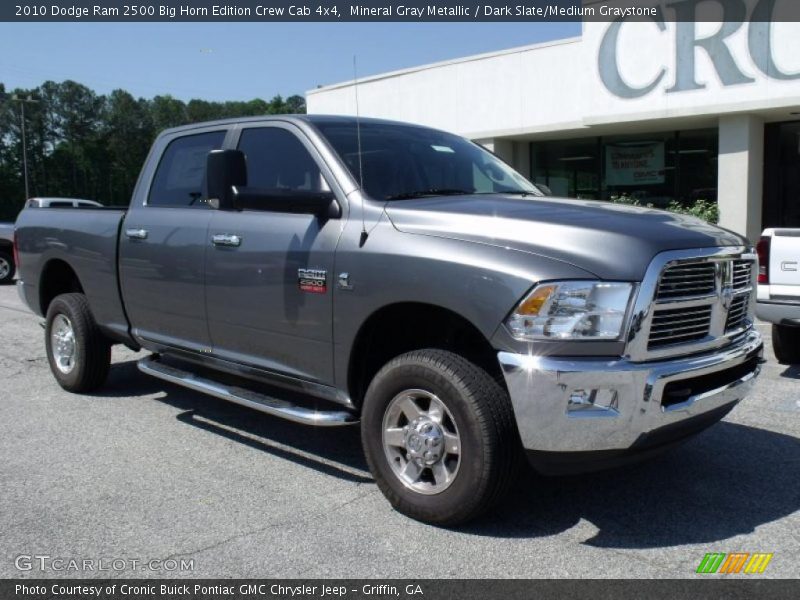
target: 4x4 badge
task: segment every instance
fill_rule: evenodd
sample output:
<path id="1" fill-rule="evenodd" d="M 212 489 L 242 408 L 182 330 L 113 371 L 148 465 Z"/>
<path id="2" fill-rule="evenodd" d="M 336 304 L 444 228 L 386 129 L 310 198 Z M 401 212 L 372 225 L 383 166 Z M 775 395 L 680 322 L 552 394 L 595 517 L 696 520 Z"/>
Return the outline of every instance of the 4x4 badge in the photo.
<path id="1" fill-rule="evenodd" d="M 326 293 L 327 289 L 327 271 L 316 269 L 301 269 L 298 269 L 298 284 L 301 291 L 312 293 Z"/>

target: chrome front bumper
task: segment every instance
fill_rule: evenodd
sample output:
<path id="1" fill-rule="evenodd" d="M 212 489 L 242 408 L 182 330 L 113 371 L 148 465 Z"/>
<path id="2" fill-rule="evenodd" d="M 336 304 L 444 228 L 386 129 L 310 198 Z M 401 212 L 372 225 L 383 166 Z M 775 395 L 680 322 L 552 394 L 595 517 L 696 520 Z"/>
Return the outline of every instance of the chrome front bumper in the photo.
<path id="1" fill-rule="evenodd" d="M 605 451 L 625 451 L 637 446 L 640 439 L 660 429 L 680 438 L 680 423 L 715 412 L 742 399 L 750 390 L 759 372 L 763 346 L 760 334 L 752 330 L 733 346 L 711 354 L 641 363 L 627 361 L 531 356 L 502 352 L 498 356 L 508 388 L 524 448 L 529 451 L 549 453 L 571 453 Z M 661 404 L 667 384 L 684 381 L 688 390 L 702 390 L 675 401 L 667 406 Z M 604 398 L 602 404 L 592 405 L 586 398 Z M 683 387 L 670 385 L 670 390 Z M 730 369 L 730 381 L 725 376 Z"/>

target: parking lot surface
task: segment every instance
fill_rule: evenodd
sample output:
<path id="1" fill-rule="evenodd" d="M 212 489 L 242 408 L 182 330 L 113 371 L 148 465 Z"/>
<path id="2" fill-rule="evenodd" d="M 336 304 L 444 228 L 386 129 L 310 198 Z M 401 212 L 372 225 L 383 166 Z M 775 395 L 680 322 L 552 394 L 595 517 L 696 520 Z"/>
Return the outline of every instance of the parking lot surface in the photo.
<path id="1" fill-rule="evenodd" d="M 399 577 L 430 578 L 623 577 L 656 578 L 692 577 L 704 554 L 711 552 L 762 552 L 775 554 L 763 576 L 730 575 L 726 577 L 798 577 L 800 552 L 800 369 L 776 364 L 765 325 L 768 363 L 753 394 L 721 423 L 669 453 L 634 467 L 571 478 L 544 478 L 525 472 L 508 500 L 492 514 L 462 529 L 448 530 L 417 523 L 393 511 L 373 483 L 361 452 L 358 428 L 312 429 L 284 421 L 152 379 L 136 371 L 137 354 L 117 347 L 107 386 L 95 395 L 74 395 L 61 390 L 49 373 L 39 319 L 21 305 L 12 285 L 0 289 L 0 577 Z M 20 568 L 19 555 L 128 561 L 121 570 L 90 571 Z M 141 564 L 166 559 L 189 562 L 192 570 L 150 570 Z"/>

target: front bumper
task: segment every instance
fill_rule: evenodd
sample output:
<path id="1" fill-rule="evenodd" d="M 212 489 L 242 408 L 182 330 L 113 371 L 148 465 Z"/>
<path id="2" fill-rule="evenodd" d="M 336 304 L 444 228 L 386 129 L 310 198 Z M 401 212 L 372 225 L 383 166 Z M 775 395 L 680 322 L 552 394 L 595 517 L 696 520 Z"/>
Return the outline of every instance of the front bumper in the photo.
<path id="1" fill-rule="evenodd" d="M 649 438 L 663 445 L 686 436 L 701 424 L 709 425 L 719 420 L 750 391 L 760 371 L 764 344 L 759 333 L 752 329 L 732 346 L 712 354 L 642 363 L 635 363 L 624 359 L 610 360 L 532 356 L 501 352 L 498 356 L 509 392 L 524 448 L 530 452 L 561 454 L 567 453 L 579 459 L 583 453 L 604 453 L 635 452 L 637 448 L 654 445 L 642 443 Z M 604 400 L 594 406 L 588 398 Z"/>

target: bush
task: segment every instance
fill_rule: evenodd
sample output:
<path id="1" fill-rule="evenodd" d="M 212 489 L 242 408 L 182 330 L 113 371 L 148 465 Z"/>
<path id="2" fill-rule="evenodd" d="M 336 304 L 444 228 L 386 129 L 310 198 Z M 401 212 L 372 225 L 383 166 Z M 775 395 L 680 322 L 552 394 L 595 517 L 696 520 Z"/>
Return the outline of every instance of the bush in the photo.
<path id="1" fill-rule="evenodd" d="M 692 204 L 685 207 L 673 200 L 667 207 L 668 211 L 677 213 L 690 215 L 701 219 L 713 224 L 719 223 L 719 211 L 717 203 L 702 199 L 698 199 Z"/>
<path id="2" fill-rule="evenodd" d="M 698 199 L 688 206 L 685 206 L 673 199 L 666 208 L 667 211 L 680 214 L 684 214 L 696 217 L 713 224 L 717 224 L 719 220 L 719 211 L 717 203 L 712 201 L 702 199 Z M 612 196 L 611 200 L 613 203 L 653 208 L 653 204 L 643 204 L 637 199 L 626 194 L 619 196 Z"/>

